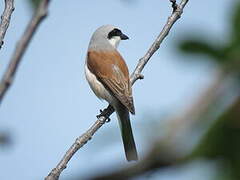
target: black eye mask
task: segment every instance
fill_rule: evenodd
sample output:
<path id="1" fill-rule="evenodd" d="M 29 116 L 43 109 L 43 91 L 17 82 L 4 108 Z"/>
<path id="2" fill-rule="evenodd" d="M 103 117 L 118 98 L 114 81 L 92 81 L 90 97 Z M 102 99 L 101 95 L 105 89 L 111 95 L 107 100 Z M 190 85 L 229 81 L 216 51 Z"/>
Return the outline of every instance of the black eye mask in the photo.
<path id="1" fill-rule="evenodd" d="M 109 39 L 110 39 L 114 36 L 121 36 L 122 32 L 118 29 L 117 28 L 113 29 L 110 33 L 109 31 L 108 38 Z"/>

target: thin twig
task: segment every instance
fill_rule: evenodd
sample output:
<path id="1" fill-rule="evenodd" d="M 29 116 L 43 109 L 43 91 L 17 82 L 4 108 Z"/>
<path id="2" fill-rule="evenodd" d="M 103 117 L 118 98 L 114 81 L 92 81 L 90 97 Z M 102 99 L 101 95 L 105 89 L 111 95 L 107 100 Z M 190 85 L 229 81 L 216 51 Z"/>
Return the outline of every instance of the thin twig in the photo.
<path id="1" fill-rule="evenodd" d="M 57 168 L 52 169 L 52 170 L 45 179 L 46 180 L 58 180 L 61 173 L 67 166 L 67 164 L 74 154 L 84 145 L 90 140 L 95 133 L 103 124 L 107 122 L 107 120 L 109 117 L 114 111 L 114 109 L 109 105 L 104 111 L 108 113 L 103 116 L 99 117 L 97 121 L 83 134 L 76 139 L 74 143 L 65 154 L 63 158 L 61 160 L 56 167 Z"/>
<path id="2" fill-rule="evenodd" d="M 32 18 L 29 23 L 24 33 L 21 38 L 18 42 L 16 46 L 15 50 L 12 56 L 9 64 L 1 80 L 0 85 L 0 105 L 7 91 L 12 84 L 13 81 L 18 67 L 23 55 L 25 52 L 34 34 L 42 21 L 47 15 L 47 11 L 49 3 L 50 0 L 42 0 L 40 4 Z"/>
<path id="3" fill-rule="evenodd" d="M 161 32 L 157 38 L 151 46 L 145 55 L 140 59 L 138 64 L 131 76 L 131 81 L 133 85 L 137 79 L 142 79 L 143 77 L 141 74 L 142 71 L 145 66 L 154 53 L 159 49 L 160 45 L 165 38 L 168 34 L 174 23 L 180 18 L 184 8 L 188 1 L 189 0 L 182 0 L 182 1 L 175 11 L 172 14 L 168 19 L 167 23 L 166 23 Z"/>
<path id="4" fill-rule="evenodd" d="M 5 35 L 10 23 L 12 13 L 14 10 L 14 0 L 5 0 L 5 8 L 1 17 L 0 30 L 0 50 L 4 42 L 3 40 L 5 36 Z"/>
<path id="5" fill-rule="evenodd" d="M 100 116 L 96 122 L 87 130 L 87 132 L 82 135 L 78 138 L 76 140 L 58 164 L 48 175 L 45 179 L 46 180 L 58 180 L 60 175 L 62 172 L 67 166 L 67 164 L 74 154 L 85 144 L 89 141 L 97 130 L 106 122 L 109 117 L 114 111 L 112 107 L 108 106 L 109 107 L 104 110 L 108 114 L 104 116 Z M 180 17 L 186 4 L 187 4 L 188 0 L 182 0 L 180 4 L 177 8 L 171 15 L 168 19 L 168 20 L 163 29 L 159 35 L 149 49 L 145 55 L 139 61 L 134 71 L 131 76 L 130 80 L 132 85 L 139 79 L 143 79 L 143 75 L 141 73 L 143 69 L 149 60 L 155 52 L 159 49 L 160 45 L 164 39 L 168 34 L 173 25 Z"/>

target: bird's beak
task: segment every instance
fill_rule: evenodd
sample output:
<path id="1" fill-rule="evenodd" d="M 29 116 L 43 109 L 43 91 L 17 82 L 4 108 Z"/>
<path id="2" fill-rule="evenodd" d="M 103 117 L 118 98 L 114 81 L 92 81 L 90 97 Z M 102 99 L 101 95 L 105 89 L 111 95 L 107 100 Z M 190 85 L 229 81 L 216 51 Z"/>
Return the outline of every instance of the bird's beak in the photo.
<path id="1" fill-rule="evenodd" d="M 122 33 L 120 36 L 121 40 L 126 40 L 130 38 L 126 35 Z"/>

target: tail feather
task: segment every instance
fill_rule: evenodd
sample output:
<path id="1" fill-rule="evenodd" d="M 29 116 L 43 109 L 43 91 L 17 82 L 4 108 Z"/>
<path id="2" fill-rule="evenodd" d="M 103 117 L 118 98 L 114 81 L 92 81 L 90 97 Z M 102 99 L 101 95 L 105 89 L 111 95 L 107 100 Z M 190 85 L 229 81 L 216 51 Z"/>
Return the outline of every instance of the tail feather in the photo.
<path id="1" fill-rule="evenodd" d="M 124 105 L 120 104 L 116 109 L 116 111 L 120 127 L 121 131 L 122 138 L 124 146 L 125 152 L 126 157 L 128 161 L 134 160 L 138 160 L 138 157 L 136 148 L 133 135 L 130 121 L 129 112 L 127 108 Z"/>

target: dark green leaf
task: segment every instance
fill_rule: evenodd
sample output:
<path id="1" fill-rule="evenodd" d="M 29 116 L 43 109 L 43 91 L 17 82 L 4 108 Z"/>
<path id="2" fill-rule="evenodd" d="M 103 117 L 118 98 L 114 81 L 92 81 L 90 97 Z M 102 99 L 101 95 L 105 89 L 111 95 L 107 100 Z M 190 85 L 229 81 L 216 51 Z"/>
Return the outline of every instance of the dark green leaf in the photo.
<path id="1" fill-rule="evenodd" d="M 231 170 L 235 179 L 240 179 L 240 140 L 239 142 L 240 136 L 240 123 L 239 119 L 240 115 L 240 98 L 222 115 L 208 131 L 205 135 L 200 143 L 194 151 L 190 157 L 192 158 L 199 157 L 203 157 L 212 159 L 223 160 L 226 166 L 230 166 Z"/>
<path id="2" fill-rule="evenodd" d="M 233 41 L 238 41 L 236 42 L 240 43 L 240 3 L 237 3 L 235 7 L 234 13 L 232 17 L 232 29 L 233 33 L 232 35 Z"/>
<path id="3" fill-rule="evenodd" d="M 186 40 L 181 42 L 179 48 L 180 46 L 180 50 L 186 53 L 199 54 L 207 55 L 216 60 L 219 60 L 217 59 L 222 58 L 222 54 L 220 50 L 220 49 L 217 48 L 205 41 L 197 40 L 191 39 L 193 40 Z"/>
<path id="4" fill-rule="evenodd" d="M 28 0 L 30 4 L 34 11 L 36 9 L 41 1 L 42 0 Z"/>

